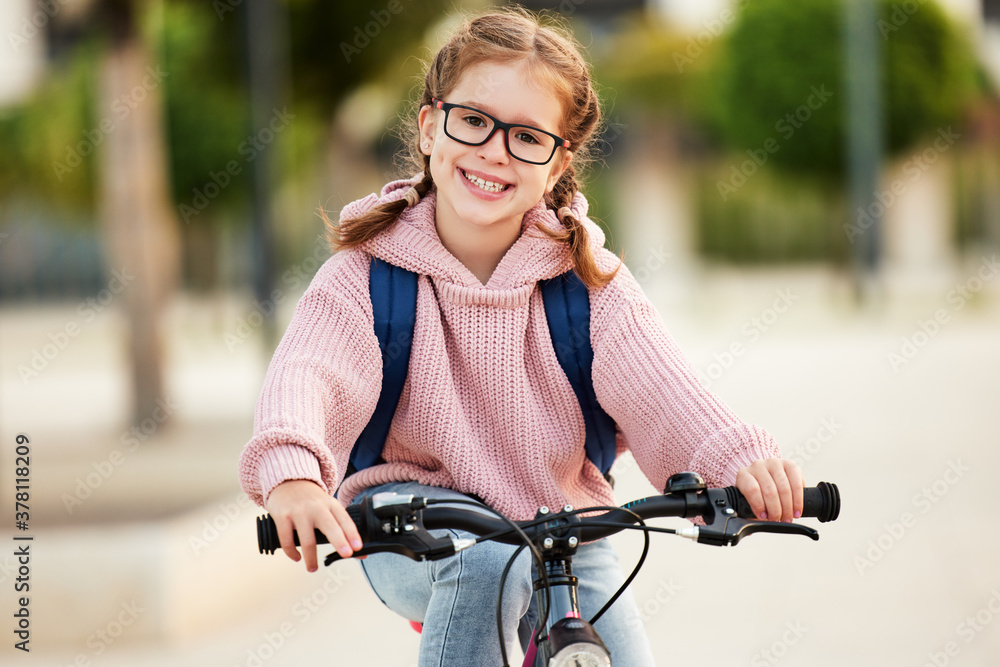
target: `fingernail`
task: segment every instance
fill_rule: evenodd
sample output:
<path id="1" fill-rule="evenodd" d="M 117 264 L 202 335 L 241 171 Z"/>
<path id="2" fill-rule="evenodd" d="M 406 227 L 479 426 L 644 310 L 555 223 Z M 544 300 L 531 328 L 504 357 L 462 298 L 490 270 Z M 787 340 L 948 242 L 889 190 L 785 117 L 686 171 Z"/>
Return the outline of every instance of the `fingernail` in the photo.
<path id="1" fill-rule="evenodd" d="M 794 514 L 794 518 L 799 519 L 797 518 L 801 518 L 801 511 L 795 511 Z"/>
<path id="2" fill-rule="evenodd" d="M 361 541 L 360 539 L 356 539 L 351 542 L 353 549 L 356 550 L 360 550 L 363 546 Z"/>
<path id="3" fill-rule="evenodd" d="M 352 553 L 351 549 L 345 546 L 337 550 L 341 557 L 346 558 L 350 557 Z"/>
<path id="4" fill-rule="evenodd" d="M 767 520 L 767 515 L 766 511 L 764 512 L 762 512 L 760 516 L 761 520 Z"/>

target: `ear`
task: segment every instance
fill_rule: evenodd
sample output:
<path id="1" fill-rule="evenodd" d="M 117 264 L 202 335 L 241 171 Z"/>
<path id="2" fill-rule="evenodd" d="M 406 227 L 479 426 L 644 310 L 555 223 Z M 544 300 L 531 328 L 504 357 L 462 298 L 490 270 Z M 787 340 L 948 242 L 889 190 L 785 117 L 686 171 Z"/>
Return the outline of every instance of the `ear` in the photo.
<path id="1" fill-rule="evenodd" d="M 546 186 L 546 193 L 551 192 L 555 185 L 559 180 L 565 170 L 571 162 L 573 155 L 572 151 L 566 150 L 560 159 L 554 159 L 552 168 Z"/>
<path id="2" fill-rule="evenodd" d="M 430 155 L 434 142 L 436 131 L 436 123 L 437 115 L 434 113 L 435 109 L 429 105 L 425 105 L 421 107 L 418 116 L 419 138 L 420 150 L 423 155 Z"/>

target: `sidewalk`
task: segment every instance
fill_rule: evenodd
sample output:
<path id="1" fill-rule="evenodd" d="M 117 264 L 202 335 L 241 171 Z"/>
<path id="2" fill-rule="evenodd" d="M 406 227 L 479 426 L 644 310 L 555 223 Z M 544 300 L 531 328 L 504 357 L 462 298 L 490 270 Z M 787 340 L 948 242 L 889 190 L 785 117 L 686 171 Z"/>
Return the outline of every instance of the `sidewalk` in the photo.
<path id="1" fill-rule="evenodd" d="M 867 312 L 850 308 L 841 285 L 822 272 L 792 271 L 737 275 L 710 273 L 656 301 L 669 327 L 707 383 L 745 420 L 767 426 L 813 484 L 823 479 L 839 484 L 845 505 L 839 522 L 818 526 L 822 540 L 756 535 L 734 549 L 719 549 L 654 535 L 649 560 L 633 587 L 657 655 L 676 665 L 994 665 L 1000 650 L 999 536 L 991 529 L 993 473 L 1000 463 L 1000 307 L 989 289 L 959 306 L 944 293 Z M 282 556 L 261 557 L 254 546 L 253 508 L 239 504 L 234 462 L 251 429 L 253 407 L 266 365 L 255 334 L 228 348 L 225 336 L 251 308 L 230 302 L 181 302 L 172 313 L 169 390 L 177 412 L 130 452 L 123 414 L 118 322 L 111 316 L 99 318 L 26 385 L 16 369 L 74 314 L 75 304 L 40 311 L 0 310 L 0 436 L 8 444 L 19 431 L 33 437 L 32 654 L 14 652 L 10 636 L 0 652 L 3 665 L 242 666 L 319 664 L 414 667 L 418 638 L 369 592 L 356 563 L 343 563 L 311 576 Z M 622 502 L 653 492 L 630 458 L 619 462 L 617 494 Z M 71 514 L 63 497 L 106 465 L 114 469 Z M 11 557 L 0 557 L 0 614 L 13 618 Z M 626 567 L 638 557 L 641 538 L 629 534 L 616 538 Z M 11 498 L 10 480 L 1 479 L 1 497 Z M 10 470 L 11 447 L 4 447 L 3 470 Z M 125 457 L 119 465 L 109 458 L 117 448 Z M 60 630 L 57 618 L 78 626 Z"/>

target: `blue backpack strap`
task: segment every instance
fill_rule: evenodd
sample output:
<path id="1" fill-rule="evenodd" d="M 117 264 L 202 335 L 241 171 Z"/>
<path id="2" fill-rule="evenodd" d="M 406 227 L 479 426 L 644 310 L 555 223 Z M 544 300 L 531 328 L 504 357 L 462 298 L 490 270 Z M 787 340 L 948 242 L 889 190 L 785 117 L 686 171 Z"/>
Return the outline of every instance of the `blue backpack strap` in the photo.
<path id="1" fill-rule="evenodd" d="M 577 396 L 584 418 L 586 431 L 585 450 L 588 459 L 592 461 L 603 474 L 607 475 L 616 457 L 616 429 L 614 421 L 599 404 L 593 387 L 592 368 L 594 355 L 590 335 L 590 306 L 588 288 L 574 271 L 570 270 L 564 274 L 539 282 L 550 333 L 557 358 Z"/>
<path id="2" fill-rule="evenodd" d="M 407 375 L 416 316 L 417 274 L 372 257 L 370 273 L 370 291 L 374 320 L 374 331 L 378 340 L 382 358 L 383 375 L 381 392 L 374 413 L 354 445 L 349 461 L 348 474 L 373 466 L 379 461 Z"/>

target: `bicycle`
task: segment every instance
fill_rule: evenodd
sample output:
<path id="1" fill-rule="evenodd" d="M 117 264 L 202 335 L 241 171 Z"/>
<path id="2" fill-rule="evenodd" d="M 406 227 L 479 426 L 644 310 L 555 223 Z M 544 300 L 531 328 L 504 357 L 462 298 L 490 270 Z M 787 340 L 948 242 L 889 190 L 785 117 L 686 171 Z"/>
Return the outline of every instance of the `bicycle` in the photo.
<path id="1" fill-rule="evenodd" d="M 382 492 L 347 508 L 361 535 L 364 546 L 355 555 L 392 552 L 417 560 L 433 560 L 447 557 L 488 539 L 520 546 L 511 557 L 500 580 L 497 609 L 497 625 L 504 667 L 508 667 L 500 611 L 503 592 L 509 568 L 524 547 L 531 550 L 539 577 L 534 582 L 540 615 L 522 667 L 611 667 L 611 658 L 593 625 L 636 577 L 648 553 L 650 532 L 673 534 L 713 546 L 734 546 L 749 535 L 760 532 L 804 535 L 818 541 L 818 531 L 802 524 L 757 520 L 745 498 L 735 487 L 708 488 L 699 474 L 685 471 L 669 478 L 664 494 L 635 500 L 620 507 L 563 508 L 558 512 L 542 506 L 532 521 L 513 522 L 486 506 L 471 500 L 435 499 Z M 645 544 L 637 565 L 618 590 L 592 619 L 581 619 L 576 580 L 572 573 L 571 560 L 579 544 L 608 536 L 626 529 L 644 530 Z M 839 518 L 840 494 L 836 485 L 822 481 L 815 487 L 805 488 L 803 514 L 825 523 Z M 256 518 L 259 553 L 273 554 L 280 546 L 273 518 L 267 515 Z M 644 519 L 663 517 L 701 518 L 705 524 L 675 529 L 647 526 Z M 436 538 L 427 531 L 436 529 L 461 529 L 480 536 L 474 539 Z M 328 566 L 341 558 L 335 551 L 323 561 Z M 475 505 L 478 510 L 433 505 Z M 329 542 L 316 530 L 317 544 Z"/>

